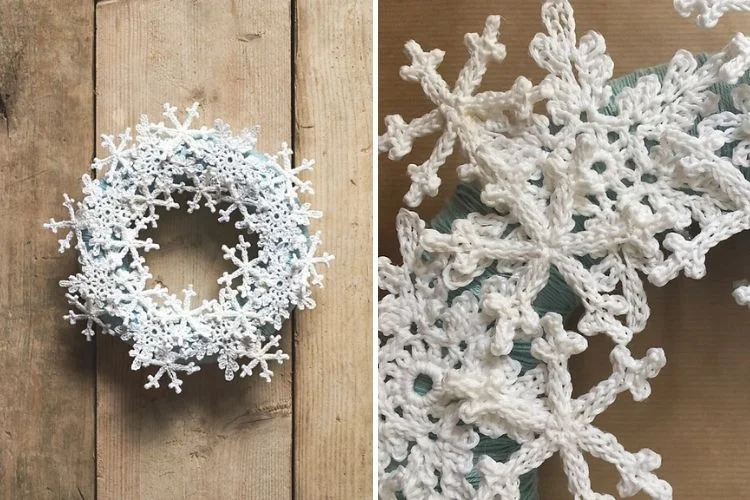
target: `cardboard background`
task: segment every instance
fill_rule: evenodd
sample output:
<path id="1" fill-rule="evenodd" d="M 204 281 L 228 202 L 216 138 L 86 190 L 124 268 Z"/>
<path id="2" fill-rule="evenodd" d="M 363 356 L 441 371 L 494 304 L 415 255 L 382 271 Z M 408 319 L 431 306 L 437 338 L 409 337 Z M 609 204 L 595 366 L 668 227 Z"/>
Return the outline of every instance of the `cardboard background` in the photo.
<path id="1" fill-rule="evenodd" d="M 647 446 L 661 454 L 663 463 L 658 473 L 673 485 L 675 499 L 750 499 L 750 451 L 747 445 L 750 435 L 750 389 L 746 386 L 750 376 L 750 336 L 746 330 L 750 311 L 735 304 L 730 294 L 734 280 L 750 277 L 750 264 L 744 259 L 750 249 L 750 236 L 743 233 L 714 249 L 707 259 L 708 276 L 699 282 L 680 277 L 663 288 L 647 287 L 652 312 L 648 327 L 629 345 L 635 356 L 642 356 L 648 347 L 661 346 L 667 353 L 667 365 L 652 383 L 652 396 L 645 402 L 635 404 L 627 393 L 621 395 L 611 409 L 596 419 L 596 425 L 615 434 L 630 452 Z M 379 132 L 384 132 L 383 116 L 399 112 L 408 120 L 431 109 L 418 84 L 401 81 L 397 69 L 407 62 L 401 47 L 409 39 L 416 39 L 425 49 L 440 48 L 448 52 L 440 69 L 447 81 L 452 82 L 466 59 L 463 33 L 481 31 L 487 14 L 502 14 L 501 39 L 509 52 L 504 64 L 491 67 L 482 88 L 507 89 L 519 74 L 538 82 L 542 74 L 528 55 L 528 42 L 542 27 L 539 18 L 540 0 L 475 0 L 460 2 L 448 0 L 379 1 Z M 750 27 L 750 15 L 736 14 L 723 18 L 714 30 L 702 30 L 673 12 L 671 0 L 581 0 L 573 2 L 579 36 L 590 29 L 603 33 L 618 77 L 637 68 L 666 63 L 679 48 L 709 53 L 721 49 L 735 32 Z M 379 162 L 379 254 L 399 260 L 394 226 L 395 217 L 409 184 L 405 166 L 410 162 L 421 162 L 430 152 L 433 139 L 425 139 L 403 162 L 392 162 L 382 155 Z M 574 359 L 572 370 L 576 391 L 583 392 L 611 372 L 608 354 L 612 342 L 601 336 L 590 340 L 590 349 Z M 545 463 L 540 474 L 543 500 L 570 499 L 558 457 Z M 454 191 L 456 161 L 443 167 L 440 196 L 424 203 L 416 210 L 427 220 Z M 589 460 L 595 490 L 616 495 L 617 474 L 613 467 L 593 458 Z"/>

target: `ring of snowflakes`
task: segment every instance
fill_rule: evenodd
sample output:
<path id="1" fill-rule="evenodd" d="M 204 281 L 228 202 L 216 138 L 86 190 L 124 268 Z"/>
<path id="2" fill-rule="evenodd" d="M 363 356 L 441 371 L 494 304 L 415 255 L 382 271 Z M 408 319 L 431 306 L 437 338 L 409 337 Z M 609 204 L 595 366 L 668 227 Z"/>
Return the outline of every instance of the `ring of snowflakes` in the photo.
<path id="1" fill-rule="evenodd" d="M 277 155 L 266 155 L 256 150 L 257 130 L 245 130 L 236 137 L 220 119 L 210 128 L 190 128 L 194 119 L 199 116 L 197 103 L 187 109 L 184 121 L 179 121 L 175 108 L 166 103 L 164 115 L 169 122 L 152 123 L 143 115 L 133 142 L 129 129 L 116 140 L 113 136 L 103 136 L 103 144 L 110 156 L 92 162 L 98 178 L 83 175 L 83 201 L 77 202 L 65 195 L 69 219 L 45 224 L 51 231 L 68 230 L 60 242 L 60 253 L 69 248 L 74 237 L 81 270 L 60 283 L 72 308 L 65 317 L 72 323 L 85 323 L 83 333 L 89 341 L 99 327 L 104 334 L 116 335 L 131 344 L 132 370 L 157 366 L 156 373 L 148 376 L 145 388 L 159 387 L 160 377 L 169 376 L 169 387 L 180 393 L 182 382 L 178 373 L 191 374 L 199 370 L 199 364 L 215 361 L 230 381 L 238 370 L 241 376 L 249 376 L 257 369 L 262 379 L 271 380 L 269 362 L 289 359 L 279 347 L 280 337 L 277 333 L 294 308 L 313 308 L 310 285 L 322 286 L 322 278 L 315 266 L 330 263 L 331 255 L 316 256 L 321 236 L 307 232 L 311 220 L 322 215 L 298 200 L 298 192 L 312 192 L 310 181 L 301 181 L 297 175 L 312 168 L 314 162 L 306 160 L 297 168 L 292 168 L 292 151 L 285 145 Z M 237 267 L 219 278 L 219 298 L 192 305 L 191 300 L 196 294 L 190 284 L 180 298 L 161 285 L 146 287 L 151 274 L 141 253 L 159 249 L 157 242 L 139 236 L 144 229 L 157 226 L 158 209 L 179 209 L 173 195 L 186 194 L 188 214 L 206 206 L 224 224 L 237 217 L 234 225 L 241 233 L 235 246 L 222 246 L 223 257 Z M 257 236 L 257 245 L 252 244 L 249 235 Z M 251 255 L 256 245 L 257 256 Z"/>
<path id="2" fill-rule="evenodd" d="M 656 474 L 662 458 L 649 448 L 631 452 L 593 422 L 626 391 L 638 402 L 650 396 L 650 381 L 667 362 L 663 349 L 652 348 L 636 359 L 627 347 L 633 336 L 644 330 L 649 314 L 643 278 L 660 287 L 681 274 L 697 279 L 706 275 L 705 256 L 718 243 L 750 227 L 750 39 L 738 32 L 717 55 L 697 57 L 682 49 L 663 67 L 635 72 L 616 90 L 612 80 L 614 65 L 600 33 L 577 34 L 572 6 L 568 0 L 545 0 L 540 11 L 544 29 L 530 42 L 529 53 L 546 75 L 537 84 L 520 75 L 508 91 L 479 90 L 488 65 L 505 59 L 506 47 L 499 42 L 501 17 L 489 16 L 483 32 L 465 35 L 469 57 L 453 87 L 437 72 L 445 53 L 438 49 L 426 51 L 412 40 L 405 45 L 411 63 L 401 68 L 402 78 L 419 83 L 435 109 L 408 122 L 399 115 L 388 116 L 379 149 L 395 161 L 407 156 L 418 138 L 438 136 L 427 160 L 407 166 L 412 184 L 404 199 L 410 207 L 438 194 L 441 169 L 456 150 L 460 153 L 459 181 L 476 187 L 485 209 L 456 219 L 445 233 L 427 227 L 417 214 L 403 209 L 396 221 L 402 264 L 380 257 L 379 286 L 387 293 L 379 303 L 379 496 L 385 500 L 421 498 L 520 500 L 521 477 L 532 472 L 553 455 L 559 454 L 574 499 L 614 499 L 593 490 L 586 455 L 613 464 L 621 478 L 616 488 L 623 498 L 642 493 L 659 500 L 672 499 L 672 486 Z M 587 337 L 604 334 L 612 340 L 610 376 L 574 398 L 568 360 L 587 349 Z M 570 332 L 557 312 L 536 313 L 535 301 L 550 282 L 553 270 L 578 298 L 584 314 Z M 697 14 L 696 22 L 707 27 L 730 10 L 750 10 L 750 0 L 674 0 L 681 15 Z M 506 459 L 491 457 L 483 441 L 507 438 L 515 444 Z M 523 343 L 538 364 L 524 369 L 511 352 Z M 750 305 L 750 285 L 744 284 L 733 292 L 738 303 Z"/>

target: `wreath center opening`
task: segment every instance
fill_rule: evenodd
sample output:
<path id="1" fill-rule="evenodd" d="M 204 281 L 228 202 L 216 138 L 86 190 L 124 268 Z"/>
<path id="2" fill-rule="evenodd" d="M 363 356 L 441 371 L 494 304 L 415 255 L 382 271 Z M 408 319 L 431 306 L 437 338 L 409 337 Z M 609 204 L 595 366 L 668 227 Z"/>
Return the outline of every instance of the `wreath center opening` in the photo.
<path id="1" fill-rule="evenodd" d="M 159 285 L 167 288 L 173 293 L 179 293 L 191 284 L 196 295 L 194 304 L 202 301 L 219 299 L 219 291 L 222 287 L 217 280 L 225 273 L 231 273 L 235 268 L 232 263 L 224 258 L 221 246 L 234 247 L 237 243 L 238 235 L 242 234 L 251 245 L 248 249 L 249 258 L 255 258 L 258 254 L 258 234 L 237 230 L 233 224 L 241 219 L 234 213 L 229 222 L 219 222 L 217 214 L 204 207 L 191 213 L 183 209 L 191 196 L 183 193 L 174 195 L 174 200 L 180 205 L 180 209 L 167 210 L 162 207 L 158 207 L 159 227 L 146 229 L 141 234 L 143 238 L 152 238 L 161 248 L 143 254 L 152 276 L 146 283 L 149 288 Z M 218 206 L 217 210 L 227 207 Z"/>

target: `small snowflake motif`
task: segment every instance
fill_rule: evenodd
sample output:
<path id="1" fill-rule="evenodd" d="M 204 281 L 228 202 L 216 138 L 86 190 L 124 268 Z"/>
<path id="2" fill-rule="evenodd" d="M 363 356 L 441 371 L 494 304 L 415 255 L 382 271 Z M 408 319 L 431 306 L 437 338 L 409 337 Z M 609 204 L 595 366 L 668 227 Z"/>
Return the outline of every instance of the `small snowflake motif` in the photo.
<path id="1" fill-rule="evenodd" d="M 243 377 L 256 372 L 269 382 L 272 375 L 268 362 L 282 362 L 289 357 L 279 349 L 280 336 L 274 334 L 295 307 L 314 308 L 310 286 L 322 286 L 322 278 L 316 267 L 334 259 L 330 254 L 316 255 L 321 236 L 308 234 L 309 221 L 322 215 L 297 199 L 300 192 L 312 192 L 310 183 L 296 176 L 312 168 L 312 162 L 305 159 L 300 167 L 292 168 L 290 148 L 284 144 L 279 155 L 267 155 L 256 151 L 257 129 L 250 129 L 235 137 L 225 123 L 216 120 L 213 128 L 192 128 L 192 122 L 199 116 L 197 103 L 187 109 L 183 120 L 178 119 L 176 107 L 164 105 L 165 122 L 153 123 L 143 116 L 134 142 L 129 129 L 118 137 L 104 135 L 102 144 L 110 155 L 92 162 L 98 178 L 83 175 L 83 199 L 80 203 L 64 195 L 69 219 L 45 224 L 52 232 L 67 232 L 60 242 L 61 253 L 70 247 L 75 238 L 81 271 L 60 282 L 73 309 L 65 317 L 72 323 L 85 323 L 83 334 L 90 340 L 97 328 L 106 334 L 117 335 L 132 345 L 133 369 L 157 366 L 157 373 L 149 375 L 145 388 L 159 387 L 161 377 L 168 376 L 170 388 L 180 393 L 183 382 L 178 375 L 197 372 L 201 362 L 216 361 L 230 381 L 238 370 Z M 223 247 L 224 256 L 238 268 L 217 279 L 222 288 L 217 299 L 193 305 L 191 299 L 196 295 L 191 286 L 184 290 L 182 300 L 159 285 L 148 289 L 145 284 L 152 276 L 141 253 L 160 249 L 158 243 L 139 235 L 144 228 L 157 227 L 158 209 L 180 209 L 173 194 L 188 194 L 187 213 L 206 207 L 219 215 L 218 220 L 226 224 L 234 214 L 240 216 L 234 227 L 244 232 L 234 248 Z M 251 244 L 245 235 L 256 235 L 257 243 Z"/>

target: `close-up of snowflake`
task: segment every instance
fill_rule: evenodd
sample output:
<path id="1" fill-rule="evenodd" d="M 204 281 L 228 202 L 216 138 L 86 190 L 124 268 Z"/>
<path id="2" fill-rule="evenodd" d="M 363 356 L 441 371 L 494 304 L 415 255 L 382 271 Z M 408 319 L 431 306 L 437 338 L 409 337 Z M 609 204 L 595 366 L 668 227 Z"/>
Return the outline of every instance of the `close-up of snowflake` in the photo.
<path id="1" fill-rule="evenodd" d="M 381 287 L 389 293 L 381 301 L 380 321 L 381 347 L 381 491 L 382 497 L 519 499 L 519 478 L 559 452 L 574 498 L 612 498 L 592 491 L 584 453 L 613 464 L 621 476 L 619 494 L 630 497 L 641 491 L 656 499 L 672 498 L 672 487 L 651 472 L 661 464 L 659 455 L 648 449 L 633 454 L 591 423 L 624 390 L 640 401 L 650 394 L 648 382 L 666 362 L 664 352 L 653 348 L 641 361 L 632 358 L 626 345 L 646 326 L 649 311 L 643 278 L 660 287 L 681 274 L 697 279 L 706 275 L 705 258 L 711 247 L 750 227 L 750 183 L 746 178 L 748 168 L 750 39 L 737 33 L 720 52 L 706 57 L 679 50 L 665 66 L 642 70 L 620 80 L 613 79 L 614 65 L 601 34 L 591 31 L 578 37 L 573 10 L 568 0 L 547 0 L 540 9 L 545 32 L 537 34 L 528 46 L 532 59 L 547 75 L 536 84 L 521 75 L 507 91 L 478 91 L 489 63 L 502 63 L 507 51 L 499 41 L 501 17 L 489 16 L 483 33 L 465 35 L 469 58 L 452 89 L 437 71 L 445 53 L 437 49 L 425 51 L 413 40 L 405 45 L 410 64 L 401 68 L 403 79 L 419 83 L 435 109 L 408 122 L 399 115 L 388 116 L 378 147 L 394 161 L 405 157 L 419 138 L 440 134 L 427 161 L 407 167 L 412 184 L 403 201 L 412 208 L 439 194 L 440 169 L 452 155 L 460 156 L 459 181 L 475 186 L 488 211 L 457 218 L 447 233 L 428 228 L 413 214 L 397 221 L 404 265 L 399 271 L 380 272 Z M 611 338 L 612 375 L 578 398 L 573 398 L 567 361 L 587 348 L 585 337 L 601 334 Z M 420 417 L 424 401 L 396 393 L 413 391 L 407 383 L 391 383 L 419 364 L 440 391 L 440 423 L 454 422 L 454 441 L 440 446 L 444 428 L 430 451 L 418 432 L 432 427 L 432 418 Z M 438 311 L 452 308 L 448 296 L 479 279 L 483 280 L 473 311 L 464 318 L 473 337 L 461 341 L 474 347 L 447 361 L 437 354 L 455 334 L 438 325 Z M 583 310 L 573 332 L 566 331 L 558 314 L 538 314 L 533 305 L 555 271 L 580 301 Z M 467 461 L 476 440 L 470 425 L 480 426 L 486 435 L 511 437 L 520 447 L 502 463 L 486 457 L 473 464 Z M 738 2 L 674 2 L 680 14 L 697 13 L 700 25 L 711 26 L 724 13 L 745 8 Z M 540 364 L 522 374 L 510 355 L 519 341 L 531 342 L 531 354 Z M 407 324 L 417 324 L 418 348 L 401 345 L 410 337 Z M 483 479 L 469 489 L 465 477 L 474 467 Z M 748 287 L 739 287 L 734 298 L 747 304 Z M 393 401 L 399 401 L 400 414 L 393 415 Z M 431 262 L 429 278 L 421 275 Z M 401 433 L 412 428 L 409 441 Z M 393 435 L 403 438 L 396 448 Z M 392 284 L 398 274 L 402 286 Z M 438 337 L 424 333 L 437 329 Z"/>
<path id="2" fill-rule="evenodd" d="M 444 498 L 519 498 L 519 477 L 532 471 L 558 450 L 567 469 L 577 472 L 570 480 L 571 491 L 585 499 L 593 496 L 582 451 L 612 462 L 624 475 L 619 489 L 623 495 L 643 490 L 659 499 L 669 495 L 671 488 L 651 472 L 659 466 L 659 457 L 649 449 L 630 454 L 616 441 L 615 437 L 591 425 L 594 418 L 613 403 L 618 392 L 630 391 L 636 400 L 644 400 L 650 393 L 648 382 L 666 363 L 662 349 L 651 349 L 643 360 L 634 359 L 626 347 L 617 344 L 611 351 L 613 374 L 586 393 L 573 400 L 571 378 L 566 366 L 569 358 L 586 350 L 587 342 L 579 333 L 564 331 L 560 315 L 550 312 L 541 319 L 543 335 L 531 343 L 531 354 L 542 363 L 522 373 L 521 364 L 509 356 L 492 355 L 489 331 L 492 318 L 470 292 L 464 292 L 452 300 L 440 273 L 446 264 L 446 257 L 426 258 L 418 243 L 426 230 L 416 214 L 403 210 L 398 219 L 399 238 L 404 265 L 397 267 L 384 257 L 379 262 L 380 286 L 389 293 L 379 305 L 379 327 L 382 338 L 378 361 L 380 366 L 379 411 L 381 416 L 379 460 L 381 498 L 394 498 L 398 492 L 408 498 L 428 497 L 438 488 Z M 481 435 L 494 438 L 506 435 L 521 446 L 502 463 L 487 455 L 474 456 Z M 479 477 L 476 491 L 468 478 L 474 475 Z M 424 474 L 424 470 L 439 471 L 435 474 Z"/>
<path id="3" fill-rule="evenodd" d="M 103 136 L 103 144 L 110 156 L 92 162 L 98 178 L 83 175 L 83 201 L 77 202 L 65 195 L 69 219 L 44 225 L 54 232 L 68 231 L 60 241 L 60 252 L 70 248 L 74 238 L 81 271 L 60 282 L 72 309 L 66 317 L 71 323 L 84 323 L 84 335 L 90 340 L 98 327 L 103 334 L 116 335 L 131 344 L 132 369 L 156 367 L 158 372 L 148 376 L 146 387 L 158 387 L 160 379 L 167 374 L 170 388 L 180 393 L 182 382 L 178 374 L 198 372 L 200 363 L 215 362 L 224 370 L 226 380 L 255 373 L 270 381 L 269 362 L 289 359 L 279 348 L 280 336 L 276 334 L 293 309 L 314 308 L 310 286 L 322 286 L 322 279 L 315 266 L 328 264 L 333 258 L 330 254 L 316 255 L 321 235 L 308 233 L 309 221 L 322 215 L 297 199 L 298 192 L 311 192 L 311 185 L 297 176 L 313 166 L 307 159 L 293 169 L 290 149 L 284 144 L 279 155 L 266 155 L 255 150 L 257 130 L 247 130 L 235 137 L 225 123 L 217 120 L 212 128 L 191 128 L 198 113 L 196 104 L 186 110 L 185 120 L 179 121 L 174 107 L 166 104 L 164 114 L 169 123 L 152 123 L 143 115 L 134 142 L 128 129 L 117 142 L 113 136 Z M 145 229 L 158 227 L 158 209 L 182 209 L 172 196 L 178 194 L 187 195 L 186 209 L 189 214 L 203 207 L 218 213 L 219 222 L 228 224 L 233 215 L 239 216 L 234 225 L 241 233 L 235 246 L 222 248 L 225 257 L 237 270 L 217 278 L 221 288 L 217 299 L 191 304 L 196 294 L 190 284 L 180 298 L 161 285 L 146 287 L 152 276 L 141 252 L 158 251 L 158 243 L 139 235 Z M 257 236 L 257 243 L 245 238 L 250 235 Z"/>

